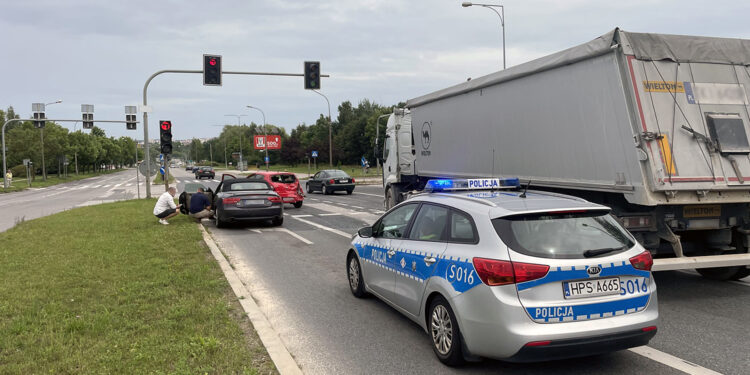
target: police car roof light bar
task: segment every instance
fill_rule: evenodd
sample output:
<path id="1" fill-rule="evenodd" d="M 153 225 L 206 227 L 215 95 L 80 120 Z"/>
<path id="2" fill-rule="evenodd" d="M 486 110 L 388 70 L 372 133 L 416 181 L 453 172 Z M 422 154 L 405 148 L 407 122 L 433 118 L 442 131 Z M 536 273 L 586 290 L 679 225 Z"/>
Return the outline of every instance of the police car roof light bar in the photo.
<path id="1" fill-rule="evenodd" d="M 480 178 L 478 179 L 436 179 L 428 180 L 425 186 L 425 190 L 434 192 L 438 191 L 455 190 L 490 190 L 516 188 L 520 186 L 520 182 L 518 178 Z"/>

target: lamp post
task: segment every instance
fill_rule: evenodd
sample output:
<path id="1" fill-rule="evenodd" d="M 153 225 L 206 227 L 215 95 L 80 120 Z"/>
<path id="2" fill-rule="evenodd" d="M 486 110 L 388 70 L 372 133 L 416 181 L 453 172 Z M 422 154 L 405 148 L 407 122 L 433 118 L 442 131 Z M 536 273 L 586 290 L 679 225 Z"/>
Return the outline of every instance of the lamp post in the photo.
<path id="1" fill-rule="evenodd" d="M 310 90 L 320 95 L 326 100 L 328 107 L 328 113 L 329 147 L 329 166 L 332 166 L 332 130 L 331 119 L 330 102 L 328 98 L 323 94 L 317 90 Z"/>
<path id="2" fill-rule="evenodd" d="M 242 145 L 243 135 L 241 131 L 240 140 L 240 162 L 239 160 L 240 166 L 240 171 L 242 171 L 244 166 L 243 162 L 243 158 Z M 225 116 L 236 117 L 237 117 L 237 125 L 240 126 L 240 117 L 246 116 L 248 115 L 243 114 L 239 115 L 235 114 L 225 114 Z"/>
<path id="3" fill-rule="evenodd" d="M 41 157 L 43 176 L 43 180 L 46 181 L 47 177 L 46 173 L 46 169 L 44 153 L 44 128 L 40 128 L 41 150 Z M 45 108 L 50 105 L 62 103 L 62 100 L 57 100 L 57 101 L 49 103 L 45 103 Z"/>
<path id="4" fill-rule="evenodd" d="M 267 142 L 266 125 L 266 120 L 264 112 L 259 108 L 249 105 L 245 107 L 252 109 L 258 110 L 262 114 L 263 120 L 263 127 L 264 141 L 265 159 L 264 159 L 266 166 L 266 171 L 269 171 L 269 162 Z"/>
<path id="5" fill-rule="evenodd" d="M 492 4 L 483 4 L 468 2 L 463 2 L 462 7 L 480 6 L 489 9 L 493 11 L 497 14 L 500 19 L 502 28 L 503 57 L 503 70 L 507 69 L 506 68 L 505 37 L 504 5 Z M 500 12 L 499 12 L 494 8 L 500 8 Z"/>

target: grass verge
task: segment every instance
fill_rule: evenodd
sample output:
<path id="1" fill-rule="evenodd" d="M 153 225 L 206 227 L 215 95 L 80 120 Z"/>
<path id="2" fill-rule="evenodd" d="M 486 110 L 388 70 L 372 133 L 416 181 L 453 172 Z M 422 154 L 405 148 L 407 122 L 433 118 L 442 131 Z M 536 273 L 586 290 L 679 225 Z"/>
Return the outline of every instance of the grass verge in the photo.
<path id="1" fill-rule="evenodd" d="M 159 185 L 164 184 L 164 180 L 162 175 L 159 173 L 157 173 L 152 182 L 153 185 Z M 170 173 L 168 176 L 168 181 L 171 185 L 172 184 L 176 181 L 175 180 L 174 176 Z"/>
<path id="2" fill-rule="evenodd" d="M 0 234 L 0 345 L 0 373 L 118 373 L 131 374 L 154 373 L 218 373 L 265 374 L 277 372 L 196 227 L 187 217 L 179 216 L 171 220 L 168 226 L 160 225 L 151 213 L 155 199 L 120 202 L 80 208 L 23 223 Z"/>
<path id="3" fill-rule="evenodd" d="M 123 171 L 125 169 L 117 169 L 115 170 L 108 170 L 96 173 L 81 173 L 77 175 L 73 174 L 69 174 L 68 177 L 62 177 L 58 178 L 57 175 L 48 175 L 47 180 L 46 181 L 42 180 L 42 176 L 36 176 L 36 180 L 31 183 L 31 188 L 38 188 L 47 187 L 63 183 L 75 181 L 84 179 Z M 6 193 L 20 191 L 27 189 L 29 186 L 25 177 L 18 176 L 14 176 L 12 185 L 7 189 L 3 187 L 2 180 L 2 176 L 0 176 L 0 193 Z"/>

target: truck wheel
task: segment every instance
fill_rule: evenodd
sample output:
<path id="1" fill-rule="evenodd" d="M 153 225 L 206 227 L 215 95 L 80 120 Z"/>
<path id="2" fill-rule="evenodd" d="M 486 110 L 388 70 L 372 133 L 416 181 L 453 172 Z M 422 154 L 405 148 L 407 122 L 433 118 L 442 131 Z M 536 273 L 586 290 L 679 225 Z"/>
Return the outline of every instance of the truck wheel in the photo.
<path id="1" fill-rule="evenodd" d="M 385 202 L 386 210 L 390 210 L 393 207 L 399 203 L 398 198 L 400 194 L 400 188 L 396 185 L 391 185 L 386 189 L 385 198 Z"/>
<path id="2" fill-rule="evenodd" d="M 708 279 L 720 281 L 735 280 L 748 276 L 748 269 L 744 266 L 734 266 L 730 267 L 702 268 L 695 270 L 704 277 Z"/>

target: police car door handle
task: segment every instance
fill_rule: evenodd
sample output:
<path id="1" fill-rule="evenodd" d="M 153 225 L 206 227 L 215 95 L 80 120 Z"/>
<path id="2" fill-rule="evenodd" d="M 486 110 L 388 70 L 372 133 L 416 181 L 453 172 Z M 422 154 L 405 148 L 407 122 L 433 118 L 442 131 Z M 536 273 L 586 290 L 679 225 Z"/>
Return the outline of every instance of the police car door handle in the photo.
<path id="1" fill-rule="evenodd" d="M 396 251 L 394 250 L 389 250 L 387 253 L 389 257 L 393 257 L 396 253 Z"/>
<path id="2" fill-rule="evenodd" d="M 435 257 L 427 256 L 424 259 L 425 264 L 428 266 L 429 266 L 436 262 L 436 258 Z"/>

